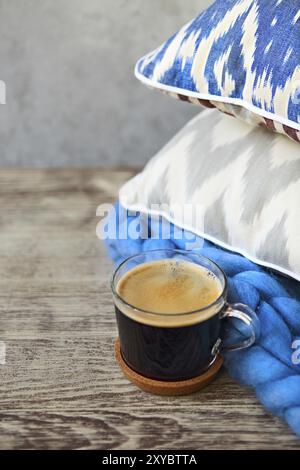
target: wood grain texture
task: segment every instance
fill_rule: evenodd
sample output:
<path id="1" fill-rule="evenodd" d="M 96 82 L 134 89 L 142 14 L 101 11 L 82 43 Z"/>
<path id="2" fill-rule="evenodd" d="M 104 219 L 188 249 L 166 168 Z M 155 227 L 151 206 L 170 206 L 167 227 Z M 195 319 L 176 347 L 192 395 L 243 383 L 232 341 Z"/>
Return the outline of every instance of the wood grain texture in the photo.
<path id="1" fill-rule="evenodd" d="M 147 394 L 136 388 L 124 378 L 114 358 L 115 322 L 109 287 L 109 279 L 112 267 L 101 242 L 96 238 L 95 231 L 98 220 L 95 214 L 98 204 L 113 201 L 122 182 L 135 173 L 132 169 L 114 171 L 70 169 L 64 170 L 0 170 L 0 341 L 5 341 L 7 352 L 6 364 L 0 366 L 0 449 L 15 449 L 167 449 L 256 449 L 300 449 L 300 442 L 281 421 L 266 413 L 250 391 L 232 382 L 223 369 L 215 381 L 204 390 L 186 397 L 161 397 Z"/>

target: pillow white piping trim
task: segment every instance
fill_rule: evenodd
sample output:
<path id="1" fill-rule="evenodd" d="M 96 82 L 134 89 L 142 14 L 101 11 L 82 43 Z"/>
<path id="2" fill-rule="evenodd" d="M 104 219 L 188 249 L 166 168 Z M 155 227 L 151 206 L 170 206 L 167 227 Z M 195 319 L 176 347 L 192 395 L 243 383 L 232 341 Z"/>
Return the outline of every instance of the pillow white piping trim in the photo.
<path id="1" fill-rule="evenodd" d="M 290 277 L 300 282 L 300 276 L 286 269 L 269 262 L 263 261 L 252 256 L 247 253 L 247 252 L 236 247 L 233 247 L 215 238 L 188 225 L 183 225 L 179 223 L 166 212 L 157 210 L 149 210 L 145 205 L 141 204 L 129 204 L 123 203 L 122 188 L 119 193 L 119 200 L 122 206 L 127 210 L 129 210 L 143 213 L 146 215 L 162 216 L 171 223 L 182 229 L 192 233 L 213 243 L 223 248 L 236 253 L 240 254 L 251 261 L 266 268 L 270 268 L 280 273 Z"/>
<path id="2" fill-rule="evenodd" d="M 295 122 L 265 110 L 263 110 L 244 100 L 239 98 L 222 97 L 222 96 L 208 94 L 206 93 L 195 92 L 172 86 L 163 84 L 157 81 L 154 81 L 146 77 L 139 72 L 137 68 L 140 61 L 148 56 L 145 56 L 139 60 L 135 67 L 134 73 L 137 79 L 146 85 L 153 88 L 157 88 L 161 90 L 167 91 L 174 94 L 180 94 L 189 97 L 212 101 L 217 101 L 237 105 L 244 108 L 253 113 L 287 126 L 294 129 L 298 131 L 300 130 L 300 124 L 295 123 Z"/>

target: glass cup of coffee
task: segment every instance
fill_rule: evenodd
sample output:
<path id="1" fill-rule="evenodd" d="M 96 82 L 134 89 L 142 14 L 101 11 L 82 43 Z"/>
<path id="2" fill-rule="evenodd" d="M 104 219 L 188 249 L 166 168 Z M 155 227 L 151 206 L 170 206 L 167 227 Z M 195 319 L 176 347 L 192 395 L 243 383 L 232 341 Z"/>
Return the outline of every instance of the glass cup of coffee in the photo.
<path id="1" fill-rule="evenodd" d="M 209 259 L 194 251 L 175 250 L 153 250 L 130 257 L 120 264 L 113 274 L 111 285 L 114 299 L 122 359 L 131 369 L 145 377 L 162 381 L 176 381 L 189 380 L 202 374 L 212 366 L 222 351 L 246 348 L 254 343 L 259 327 L 259 321 L 256 315 L 248 306 L 241 304 L 230 305 L 227 301 L 227 282 L 226 275 L 219 266 Z M 232 322 L 237 334 L 234 340 L 226 334 L 228 322 Z"/>

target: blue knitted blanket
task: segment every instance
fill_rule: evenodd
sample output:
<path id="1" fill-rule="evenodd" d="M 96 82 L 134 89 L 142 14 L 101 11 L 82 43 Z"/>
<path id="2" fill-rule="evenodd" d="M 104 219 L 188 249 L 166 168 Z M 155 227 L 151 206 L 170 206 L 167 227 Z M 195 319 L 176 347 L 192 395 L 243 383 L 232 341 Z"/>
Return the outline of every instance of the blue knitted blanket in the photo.
<path id="1" fill-rule="evenodd" d="M 173 236 L 177 227 L 171 226 L 171 238 L 166 240 L 161 237 L 163 221 L 148 218 L 145 229 L 148 233 L 149 238 L 132 239 L 128 230 L 131 222 L 145 224 L 145 217 L 141 218 L 140 215 L 130 216 L 126 210 L 117 204 L 116 208 L 118 216 L 116 221 L 117 237 L 108 235 L 106 243 L 110 257 L 118 264 L 127 257 L 143 251 L 160 248 L 167 249 L 178 248 L 185 249 L 187 240 L 190 244 L 193 236 L 196 241 L 202 241 L 202 247 L 195 250 L 216 262 L 227 274 L 229 284 L 228 299 L 230 303 L 241 302 L 250 306 L 258 314 L 261 324 L 261 333 L 255 344 L 250 348 L 225 354 L 225 365 L 230 375 L 240 383 L 252 387 L 261 403 L 271 412 L 285 420 L 300 438 L 300 284 L 295 281 L 274 273 L 257 265 L 240 255 L 225 250 L 188 232 L 183 232 L 183 236 L 180 240 Z M 123 220 L 120 226 L 118 220 Z"/>

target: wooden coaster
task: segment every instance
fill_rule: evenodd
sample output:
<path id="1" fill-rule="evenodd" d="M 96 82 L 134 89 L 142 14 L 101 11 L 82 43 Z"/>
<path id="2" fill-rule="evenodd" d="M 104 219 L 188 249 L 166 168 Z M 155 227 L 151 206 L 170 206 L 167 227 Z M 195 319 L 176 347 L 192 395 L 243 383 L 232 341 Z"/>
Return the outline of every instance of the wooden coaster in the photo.
<path id="1" fill-rule="evenodd" d="M 211 367 L 201 375 L 191 379 L 173 382 L 155 380 L 142 376 L 131 369 L 125 362 L 122 356 L 121 352 L 119 338 L 115 342 L 115 356 L 124 374 L 130 381 L 143 390 L 154 394 L 168 396 L 173 396 L 186 395 L 198 391 L 207 385 L 215 378 L 223 363 L 223 359 L 220 355 Z"/>

